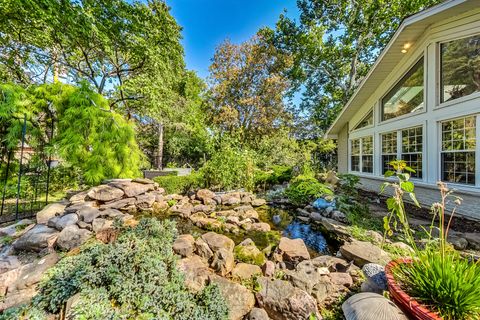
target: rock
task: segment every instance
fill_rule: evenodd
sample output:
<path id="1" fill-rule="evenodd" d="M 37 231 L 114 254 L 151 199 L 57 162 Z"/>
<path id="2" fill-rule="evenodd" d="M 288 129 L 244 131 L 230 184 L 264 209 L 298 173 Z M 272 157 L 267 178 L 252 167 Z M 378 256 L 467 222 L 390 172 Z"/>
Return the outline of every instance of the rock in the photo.
<path id="1" fill-rule="evenodd" d="M 222 196 L 222 203 L 223 205 L 232 206 L 240 204 L 241 202 L 240 198 L 235 197 L 231 196 L 230 197 L 224 198 Z"/>
<path id="2" fill-rule="evenodd" d="M 297 208 L 296 211 L 299 216 L 308 217 L 310 216 L 310 212 L 309 212 L 306 210 L 301 208 Z"/>
<path id="3" fill-rule="evenodd" d="M 302 216 L 298 216 L 297 219 L 305 223 L 306 223 L 310 220 L 308 219 L 310 218 Z"/>
<path id="4" fill-rule="evenodd" d="M 235 245 L 234 241 L 227 237 L 223 235 L 218 234 L 214 232 L 209 232 L 202 235 L 202 239 L 206 242 L 212 251 L 215 252 L 222 248 L 227 250 L 228 251 L 232 252 Z"/>
<path id="5" fill-rule="evenodd" d="M 267 313 L 264 309 L 258 308 L 253 308 L 250 313 L 248 319 L 249 320 L 269 320 L 268 314 Z"/>
<path id="6" fill-rule="evenodd" d="M 18 251 L 32 251 L 39 252 L 45 249 L 53 246 L 59 234 L 57 230 L 46 226 L 42 224 L 38 224 L 25 233 L 13 243 L 14 249 Z"/>
<path id="7" fill-rule="evenodd" d="M 66 205 L 62 203 L 58 202 L 57 203 L 53 203 L 48 205 L 36 214 L 36 219 L 38 224 L 46 224 L 50 218 L 63 213 L 66 207 Z"/>
<path id="8" fill-rule="evenodd" d="M 65 319 L 73 319 L 76 317 L 75 316 L 72 312 L 73 309 L 78 303 L 80 301 L 81 295 L 80 293 L 76 293 L 76 294 L 72 296 L 66 301 L 65 308 Z"/>
<path id="9" fill-rule="evenodd" d="M 245 263 L 238 263 L 234 268 L 232 271 L 232 276 L 233 278 L 237 278 L 241 280 L 246 280 L 251 278 L 255 275 L 260 275 L 262 274 L 262 270 L 259 266 Z"/>
<path id="10" fill-rule="evenodd" d="M 111 201 L 101 205 L 100 208 L 101 210 L 110 209 L 123 209 L 135 204 L 136 200 L 135 198 L 125 198 L 123 199 Z"/>
<path id="11" fill-rule="evenodd" d="M 408 319 L 393 302 L 378 294 L 372 293 L 358 293 L 351 297 L 342 304 L 342 309 L 346 320 L 406 320 Z"/>
<path id="12" fill-rule="evenodd" d="M 76 225 L 69 225 L 61 231 L 58 237 L 57 241 L 57 245 L 62 249 L 67 251 L 72 249 L 81 245 L 92 236 L 92 232 L 85 229 L 81 229 Z"/>
<path id="13" fill-rule="evenodd" d="M 88 191 L 82 191 L 75 194 L 69 198 L 69 202 L 74 204 L 76 203 L 80 203 L 85 202 L 88 194 Z"/>
<path id="14" fill-rule="evenodd" d="M 110 209 L 108 209 L 101 211 L 99 217 L 106 217 L 114 219 L 118 217 L 119 218 L 121 218 L 125 216 L 125 214 L 120 211 L 116 209 L 108 208 Z"/>
<path id="15" fill-rule="evenodd" d="M 318 320 L 322 318 L 318 313 L 316 300 L 303 290 L 295 287 L 287 281 L 279 280 L 278 279 L 272 280 L 265 278 L 258 279 L 261 289 L 256 295 L 257 301 L 260 307 L 266 310 L 269 317 L 273 319 L 284 320 L 309 319 L 311 315 L 316 316 Z"/>
<path id="16" fill-rule="evenodd" d="M 31 300 L 37 293 L 36 287 L 32 287 L 27 289 L 19 291 L 14 292 L 8 295 L 5 299 L 1 300 L 0 301 L 0 312 L 6 309 L 22 305 L 28 304 Z"/>
<path id="17" fill-rule="evenodd" d="M 310 213 L 310 219 L 314 221 L 321 221 L 322 219 L 322 218 L 321 214 L 315 211 Z"/>
<path id="18" fill-rule="evenodd" d="M 468 247 L 474 250 L 480 250 L 480 233 L 464 233 L 463 236 L 468 242 Z"/>
<path id="19" fill-rule="evenodd" d="M 99 201 L 106 202 L 119 199 L 124 195 L 124 191 L 118 188 L 112 186 L 106 185 L 100 185 L 96 187 L 94 187 L 87 192 L 88 196 L 92 199 L 98 200 Z"/>
<path id="20" fill-rule="evenodd" d="M 152 207 L 156 199 L 156 196 L 152 194 L 142 194 L 144 195 L 140 195 L 136 196 L 136 200 L 135 205 L 140 209 L 147 209 Z"/>
<path id="21" fill-rule="evenodd" d="M 195 213 L 200 212 L 209 213 L 214 211 L 215 209 L 215 207 L 210 205 L 199 204 L 194 206 L 192 212 Z"/>
<path id="22" fill-rule="evenodd" d="M 311 294 L 316 301 L 319 305 L 323 305 L 329 302 L 333 302 L 341 296 L 342 292 L 337 288 L 333 285 L 327 277 L 322 277 L 322 279 L 313 286 Z"/>
<path id="23" fill-rule="evenodd" d="M 77 213 L 80 220 L 85 222 L 88 223 L 92 223 L 94 219 L 100 216 L 101 214 L 100 210 L 99 210 L 96 208 L 89 207 L 85 207 L 85 208 L 80 209 Z"/>
<path id="24" fill-rule="evenodd" d="M 25 265 L 20 268 L 20 272 L 18 277 L 14 284 L 9 287 L 7 291 L 12 292 L 19 290 L 22 290 L 35 285 L 40 282 L 45 272 L 46 271 L 57 263 L 59 259 L 58 253 L 53 252 L 32 263 Z"/>
<path id="25" fill-rule="evenodd" d="M 348 260 L 353 260 L 356 265 L 360 267 L 368 263 L 375 263 L 383 265 L 386 265 L 390 259 L 389 255 L 384 251 L 378 247 L 368 242 L 353 240 L 352 242 L 346 243 L 340 247 L 340 251 L 343 257 L 344 257 Z"/>
<path id="26" fill-rule="evenodd" d="M 184 204 L 179 203 L 174 205 L 170 208 L 170 212 L 173 214 L 179 215 L 183 217 L 188 218 L 191 214 L 193 209 L 193 205 L 189 203 L 182 203 Z"/>
<path id="27" fill-rule="evenodd" d="M 90 230 L 88 231 L 92 231 L 93 230 L 92 225 L 83 221 L 78 221 L 77 224 L 80 228 Z"/>
<path id="28" fill-rule="evenodd" d="M 381 294 L 388 289 L 387 285 L 387 281 L 384 269 L 384 267 L 380 265 L 372 263 L 368 263 L 362 267 L 362 271 L 366 279 L 366 284 L 373 292 Z"/>
<path id="29" fill-rule="evenodd" d="M 469 243 L 468 244 L 468 240 L 460 236 L 448 236 L 448 242 L 457 250 L 465 250 L 467 247 Z"/>
<path id="30" fill-rule="evenodd" d="M 280 256 L 283 262 L 285 262 L 288 268 L 292 269 L 301 261 L 310 259 L 310 255 L 302 239 L 291 239 L 284 237 L 282 237 L 276 250 L 276 254 Z"/>
<path id="31" fill-rule="evenodd" d="M 270 224 L 262 222 L 257 222 L 259 223 L 254 223 L 251 225 L 251 229 L 252 231 L 267 232 L 271 230 Z"/>
<path id="32" fill-rule="evenodd" d="M 240 225 L 240 222 L 239 217 L 235 216 L 229 216 L 226 218 L 226 222 L 229 223 L 239 226 L 237 225 Z"/>
<path id="33" fill-rule="evenodd" d="M 266 259 L 264 254 L 257 248 L 255 244 L 251 239 L 248 238 L 235 247 L 235 256 L 237 260 L 248 263 L 252 263 L 260 266 L 264 264 Z"/>
<path id="34" fill-rule="evenodd" d="M 392 247 L 400 249 L 401 251 L 408 252 L 414 252 L 413 248 L 411 247 L 407 244 L 403 242 L 399 241 L 391 244 Z"/>
<path id="35" fill-rule="evenodd" d="M 220 248 L 214 252 L 214 255 L 211 263 L 211 267 L 218 273 L 222 276 L 225 276 L 231 272 L 235 265 L 233 252 L 224 248 Z"/>
<path id="36" fill-rule="evenodd" d="M 266 205 L 266 201 L 265 199 L 257 198 L 258 199 L 254 199 L 251 203 L 252 206 L 255 207 L 259 207 L 265 205 Z"/>
<path id="37" fill-rule="evenodd" d="M 66 214 L 62 216 L 57 218 L 57 217 L 52 218 L 49 222 L 53 219 L 55 219 L 54 226 L 56 229 L 61 230 L 62 230 L 69 225 L 75 224 L 77 223 L 79 219 L 77 214 L 75 213 L 69 213 L 71 214 Z"/>
<path id="38" fill-rule="evenodd" d="M 135 183 L 146 184 L 152 184 L 152 185 L 156 183 L 152 180 L 145 178 L 136 178 L 131 181 Z"/>
<path id="39" fill-rule="evenodd" d="M 95 238 L 100 241 L 106 244 L 113 243 L 117 238 L 120 231 L 119 229 L 111 228 L 107 228 L 99 231 L 95 234 Z M 134 220 L 129 220 L 132 221 Z"/>
<path id="40" fill-rule="evenodd" d="M 327 207 L 324 211 L 326 217 L 331 216 L 331 215 L 335 209 L 333 206 L 331 206 Z"/>
<path id="41" fill-rule="evenodd" d="M 205 203 L 205 200 L 208 199 L 214 199 L 216 195 L 215 194 L 215 193 L 207 189 L 201 189 L 197 191 L 196 196 L 197 198 Z"/>
<path id="42" fill-rule="evenodd" d="M 184 234 L 177 237 L 177 238 L 173 244 L 173 249 L 176 254 L 178 254 L 183 257 L 188 257 L 192 255 L 193 255 L 194 249 L 194 244 L 195 240 L 192 235 L 188 234 Z"/>
<path id="43" fill-rule="evenodd" d="M 371 238 L 373 242 L 373 243 L 378 245 L 382 243 L 383 241 L 383 235 L 378 232 L 371 230 L 367 230 L 365 233 L 366 236 Z"/>
<path id="44" fill-rule="evenodd" d="M 322 280 L 323 275 L 317 272 L 316 269 L 312 265 L 304 264 L 299 269 L 297 265 L 296 270 L 285 270 L 285 280 L 287 280 L 291 283 L 296 287 L 310 294 L 312 293 L 313 288 L 316 284 Z"/>
<path id="45" fill-rule="evenodd" d="M 339 237 L 339 238 L 346 239 L 350 239 L 351 237 L 349 228 L 344 224 L 338 221 L 320 216 L 321 217 L 316 217 L 319 219 L 314 221 L 321 224 L 326 230 L 327 231 L 333 233 Z"/>
<path id="46" fill-rule="evenodd" d="M 92 208 L 92 207 L 96 207 L 97 205 L 96 201 L 85 201 L 87 202 L 76 203 L 69 206 L 65 208 L 65 213 L 75 213 L 79 210 L 87 207 Z"/>
<path id="47" fill-rule="evenodd" d="M 213 252 L 205 241 L 200 237 L 195 240 L 194 246 L 196 254 L 201 257 L 201 258 L 207 262 L 213 257 Z"/>
<path id="48" fill-rule="evenodd" d="M 262 272 L 265 277 L 273 277 L 275 273 L 275 264 L 271 261 L 266 261 L 262 266 Z"/>
<path id="49" fill-rule="evenodd" d="M 316 268 L 325 268 L 330 272 L 347 272 L 350 266 L 350 264 L 346 261 L 345 260 L 340 258 L 327 255 L 323 255 L 325 256 L 320 256 L 308 261 L 302 261 L 297 268 L 301 265 L 304 264 L 310 264 L 314 266 Z"/>
<path id="50" fill-rule="evenodd" d="M 0 274 L 2 274 L 6 272 L 17 268 L 21 266 L 21 264 L 17 257 L 18 256 L 8 256 L 0 258 Z"/>
<path id="51" fill-rule="evenodd" d="M 222 295 L 225 299 L 228 306 L 229 312 L 229 320 L 238 320 L 242 319 L 251 311 L 255 304 L 255 297 L 248 289 L 241 285 L 220 277 L 218 276 L 211 276 L 209 279 L 211 283 L 216 284 L 219 288 Z"/>
<path id="52" fill-rule="evenodd" d="M 205 287 L 207 281 L 211 273 L 200 257 L 195 255 L 189 257 L 178 260 L 177 266 L 180 271 L 184 273 L 185 277 L 185 284 L 188 289 L 193 292 L 197 292 L 201 290 Z"/>
<path id="53" fill-rule="evenodd" d="M 343 223 L 347 223 L 348 221 L 345 214 L 340 211 L 336 210 L 332 212 L 331 217 L 335 220 Z"/>
<path id="54" fill-rule="evenodd" d="M 112 228 L 113 224 L 113 221 L 102 218 L 95 218 L 92 223 L 92 228 L 95 233 L 97 233 L 103 230 Z"/>
<path id="55" fill-rule="evenodd" d="M 118 182 L 113 182 L 109 185 L 119 189 L 121 189 L 125 193 L 126 197 L 134 197 L 141 194 L 154 190 L 154 185 L 152 184 L 146 184 L 134 182 L 124 181 L 120 181 Z"/>
<path id="56" fill-rule="evenodd" d="M 22 231 L 24 231 L 27 226 L 34 224 L 33 220 L 27 219 L 23 219 L 21 220 L 8 226 L 1 228 L 0 229 L 0 237 L 8 236 L 11 237 L 18 237 Z"/>
<path id="57" fill-rule="evenodd" d="M 332 186 L 335 187 L 338 183 L 340 180 L 337 176 L 335 171 L 329 170 L 331 171 L 328 171 L 326 176 L 325 181 L 326 182 Z"/>
<path id="58" fill-rule="evenodd" d="M 353 285 L 353 280 L 349 273 L 335 272 L 333 273 L 329 273 L 329 277 L 332 284 L 339 286 L 343 286 L 349 288 Z"/>

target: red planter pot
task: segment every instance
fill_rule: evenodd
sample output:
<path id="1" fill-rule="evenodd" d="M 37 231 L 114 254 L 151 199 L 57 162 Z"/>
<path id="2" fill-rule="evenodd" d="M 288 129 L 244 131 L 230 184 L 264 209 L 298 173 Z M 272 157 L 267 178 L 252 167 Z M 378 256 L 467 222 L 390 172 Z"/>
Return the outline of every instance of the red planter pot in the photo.
<path id="1" fill-rule="evenodd" d="M 389 262 L 385 268 L 385 270 L 390 298 L 405 312 L 413 319 L 418 320 L 443 320 L 440 316 L 433 312 L 413 298 L 411 297 L 404 291 L 401 288 L 394 278 L 393 273 L 393 269 L 400 264 L 412 263 L 412 259 L 397 259 Z"/>

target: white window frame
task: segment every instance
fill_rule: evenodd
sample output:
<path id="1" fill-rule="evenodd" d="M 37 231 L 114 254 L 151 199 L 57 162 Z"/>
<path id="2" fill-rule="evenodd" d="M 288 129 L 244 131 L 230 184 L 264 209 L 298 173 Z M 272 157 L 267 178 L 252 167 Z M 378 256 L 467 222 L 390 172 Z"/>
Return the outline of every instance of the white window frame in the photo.
<path id="1" fill-rule="evenodd" d="M 449 101 L 441 102 L 441 94 L 442 89 L 441 74 L 442 70 L 441 69 L 442 65 L 441 64 L 442 61 L 441 56 L 441 51 L 440 49 L 442 44 L 478 35 L 480 34 L 477 30 L 473 31 L 469 30 L 468 32 L 463 34 L 460 37 L 458 34 L 456 35 L 443 38 L 441 40 L 436 42 L 435 51 L 435 68 L 436 70 L 435 75 L 436 79 L 435 94 L 435 99 L 434 110 L 462 103 L 463 102 L 478 98 L 480 97 L 480 91 Z"/>
<path id="2" fill-rule="evenodd" d="M 438 180 L 442 181 L 443 174 L 442 169 L 442 156 L 443 148 L 442 144 L 443 140 L 442 123 L 444 122 L 471 117 L 475 117 L 476 125 L 476 144 L 474 152 L 475 152 L 475 184 L 471 184 L 451 182 L 444 182 L 449 185 L 459 189 L 469 190 L 477 190 L 480 186 L 480 148 L 479 144 L 480 140 L 480 130 L 478 130 L 478 126 L 480 119 L 480 114 L 469 114 L 456 117 L 443 119 L 437 122 L 438 145 L 437 162 L 438 167 L 437 174 Z"/>
<path id="3" fill-rule="evenodd" d="M 375 139 L 374 134 L 369 134 L 371 135 L 366 135 L 361 137 L 349 139 L 348 148 L 348 171 L 352 173 L 360 174 L 369 175 L 373 176 L 375 172 Z M 363 139 L 366 138 L 371 138 L 372 140 L 372 153 L 367 155 L 372 155 L 372 172 L 366 172 L 362 171 L 363 169 Z M 352 170 L 352 141 L 354 140 L 359 140 L 360 142 L 359 146 L 360 152 L 358 156 L 359 156 L 359 167 L 360 171 L 356 171 Z"/>
<path id="4" fill-rule="evenodd" d="M 372 107 L 372 108 L 368 110 L 366 114 L 352 127 L 355 128 L 351 130 L 351 132 L 355 132 L 372 128 L 375 126 L 375 107 Z M 372 113 L 372 124 L 361 128 L 356 128 L 359 124 L 367 118 L 370 113 Z"/>

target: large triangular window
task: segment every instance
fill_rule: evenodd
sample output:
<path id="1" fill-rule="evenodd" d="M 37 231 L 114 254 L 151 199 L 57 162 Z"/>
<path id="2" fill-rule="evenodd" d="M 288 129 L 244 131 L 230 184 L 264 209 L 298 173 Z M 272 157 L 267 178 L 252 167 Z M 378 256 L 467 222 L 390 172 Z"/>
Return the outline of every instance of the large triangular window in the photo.
<path id="1" fill-rule="evenodd" d="M 360 129 L 366 127 L 373 125 L 373 108 L 354 128 L 354 130 Z"/>

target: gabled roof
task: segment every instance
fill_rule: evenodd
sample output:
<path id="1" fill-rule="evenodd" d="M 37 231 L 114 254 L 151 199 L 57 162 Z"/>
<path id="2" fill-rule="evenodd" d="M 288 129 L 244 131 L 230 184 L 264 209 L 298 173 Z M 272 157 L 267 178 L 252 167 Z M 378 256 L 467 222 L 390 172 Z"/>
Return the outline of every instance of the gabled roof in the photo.
<path id="1" fill-rule="evenodd" d="M 404 55 L 401 51 L 405 43 L 415 43 L 422 35 L 431 24 L 435 23 L 480 7 L 480 0 L 449 0 L 405 18 L 387 45 L 377 59 L 350 99 L 327 131 L 326 136 L 330 138 L 335 138 L 338 133 L 355 113 L 367 100 L 382 83 L 387 76 L 392 72 L 398 62 L 402 59 Z"/>

